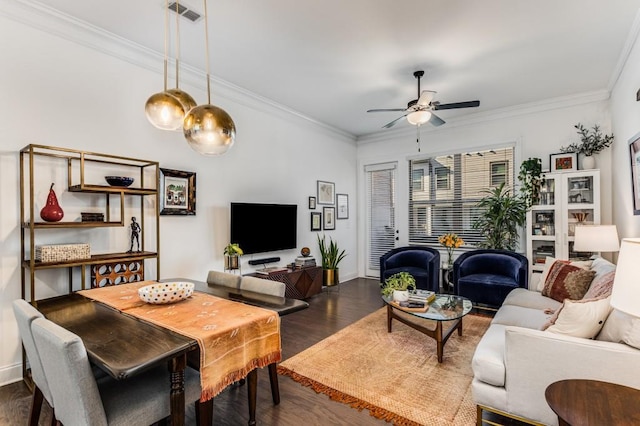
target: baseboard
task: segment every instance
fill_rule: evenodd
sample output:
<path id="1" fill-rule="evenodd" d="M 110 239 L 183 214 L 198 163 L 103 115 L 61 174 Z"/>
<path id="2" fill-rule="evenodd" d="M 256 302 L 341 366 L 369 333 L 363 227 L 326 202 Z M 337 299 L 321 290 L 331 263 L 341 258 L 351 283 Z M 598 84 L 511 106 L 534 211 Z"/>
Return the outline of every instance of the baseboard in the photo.
<path id="1" fill-rule="evenodd" d="M 22 380 L 22 363 L 6 366 L 0 369 L 0 386 L 2 386 L 17 382 Z"/>

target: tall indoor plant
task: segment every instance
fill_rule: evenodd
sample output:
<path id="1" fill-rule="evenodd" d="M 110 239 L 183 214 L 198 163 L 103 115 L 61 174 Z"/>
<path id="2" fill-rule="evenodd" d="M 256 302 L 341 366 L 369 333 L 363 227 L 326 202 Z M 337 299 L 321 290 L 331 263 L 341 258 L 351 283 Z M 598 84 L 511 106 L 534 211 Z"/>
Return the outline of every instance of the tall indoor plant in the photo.
<path id="1" fill-rule="evenodd" d="M 473 223 L 472 227 L 479 231 L 484 240 L 477 246 L 484 248 L 515 250 L 518 244 L 519 234 L 519 228 L 525 224 L 526 218 L 527 205 L 525 200 L 521 196 L 512 194 L 509 188 L 503 182 L 502 185 L 482 191 L 487 195 L 476 205 L 483 211 Z"/>
<path id="2" fill-rule="evenodd" d="M 338 266 L 341 261 L 346 255 L 345 250 L 340 250 L 336 242 L 334 242 L 330 236 L 328 245 L 323 234 L 322 238 L 318 233 L 317 237 L 319 250 L 322 258 L 323 278 L 323 284 L 327 286 L 334 286 L 339 283 Z"/>

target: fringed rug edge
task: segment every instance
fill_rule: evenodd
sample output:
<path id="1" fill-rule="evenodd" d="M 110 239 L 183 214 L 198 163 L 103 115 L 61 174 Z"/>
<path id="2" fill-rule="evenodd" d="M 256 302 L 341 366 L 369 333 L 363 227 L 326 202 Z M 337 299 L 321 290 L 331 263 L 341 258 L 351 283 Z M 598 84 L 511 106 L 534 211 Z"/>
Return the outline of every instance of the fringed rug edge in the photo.
<path id="1" fill-rule="evenodd" d="M 321 383 L 299 374 L 285 367 L 278 365 L 277 370 L 278 374 L 286 376 L 306 387 L 309 387 L 317 393 L 321 393 L 328 396 L 332 400 L 345 404 L 360 411 L 367 409 L 372 417 L 381 419 L 399 426 L 421 426 L 421 424 L 413 421 L 388 410 L 363 401 L 357 398 L 332 388 Z"/>

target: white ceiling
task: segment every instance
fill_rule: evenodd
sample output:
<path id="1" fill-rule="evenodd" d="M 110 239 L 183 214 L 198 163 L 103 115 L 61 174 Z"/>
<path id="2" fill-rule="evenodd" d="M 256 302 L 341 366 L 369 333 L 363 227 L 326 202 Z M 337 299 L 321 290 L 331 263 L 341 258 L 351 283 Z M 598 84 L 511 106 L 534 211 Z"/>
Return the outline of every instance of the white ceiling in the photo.
<path id="1" fill-rule="evenodd" d="M 608 89 L 615 80 L 629 35 L 633 32 L 640 0 L 261 0 L 208 0 L 211 74 L 326 124 L 356 136 L 380 132 L 383 125 L 398 117 L 401 113 L 365 113 L 368 108 L 401 108 L 417 96 L 417 85 L 412 72 L 423 68 L 422 88 L 438 91 L 434 100 L 446 103 L 479 99 L 480 108 L 442 111 L 437 114 L 445 120 L 464 115 Z M 45 5 L 158 52 L 163 52 L 164 0 L 112 0 L 108 1 L 46 0 Z M 182 17 L 180 22 L 181 62 L 205 71 L 204 20 L 193 24 Z M 203 13 L 203 0 L 186 0 L 180 3 Z M 410 126 L 402 120 L 396 127 Z"/>

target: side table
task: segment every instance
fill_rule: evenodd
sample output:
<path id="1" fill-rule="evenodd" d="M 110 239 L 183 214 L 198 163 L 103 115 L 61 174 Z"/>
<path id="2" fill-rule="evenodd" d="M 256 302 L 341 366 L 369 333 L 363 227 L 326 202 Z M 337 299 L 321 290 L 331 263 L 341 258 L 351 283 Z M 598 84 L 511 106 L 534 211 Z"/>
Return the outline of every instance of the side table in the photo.
<path id="1" fill-rule="evenodd" d="M 559 426 L 588 426 L 605 425 L 609 426 L 622 425 L 640 425 L 640 390 L 621 385 L 593 380 L 571 379 L 555 382 L 548 386 L 545 392 L 545 398 L 550 407 L 558 416 Z"/>

